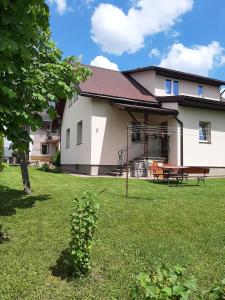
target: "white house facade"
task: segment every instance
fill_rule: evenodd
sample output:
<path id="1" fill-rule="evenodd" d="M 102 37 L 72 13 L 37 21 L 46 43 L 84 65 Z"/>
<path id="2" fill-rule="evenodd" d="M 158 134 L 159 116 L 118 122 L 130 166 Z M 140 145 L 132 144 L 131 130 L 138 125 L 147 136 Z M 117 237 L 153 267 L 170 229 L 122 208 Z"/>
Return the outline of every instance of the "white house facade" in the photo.
<path id="1" fill-rule="evenodd" d="M 193 166 L 206 166 L 211 168 L 211 173 L 215 175 L 225 175 L 225 103 L 221 100 L 220 89 L 225 83 L 223 81 L 153 66 L 145 68 L 122 72 L 114 71 L 96 67 L 90 67 L 94 74 L 84 83 L 80 84 L 80 93 L 66 102 L 63 115 L 61 129 L 61 163 L 64 169 L 73 172 L 95 175 L 106 174 L 124 164 L 127 148 L 127 139 L 128 137 L 129 163 L 139 159 L 144 159 L 149 162 L 156 160 L 178 165 Z M 143 132 L 137 132 L 139 127 Z M 147 132 L 142 130 L 148 128 Z"/>

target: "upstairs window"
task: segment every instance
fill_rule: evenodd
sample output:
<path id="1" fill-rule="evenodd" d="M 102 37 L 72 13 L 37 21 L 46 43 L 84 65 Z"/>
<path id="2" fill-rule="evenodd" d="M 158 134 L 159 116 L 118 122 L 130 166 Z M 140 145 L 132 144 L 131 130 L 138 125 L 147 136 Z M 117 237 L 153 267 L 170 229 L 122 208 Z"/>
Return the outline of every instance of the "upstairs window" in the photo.
<path id="1" fill-rule="evenodd" d="M 199 122 L 199 142 L 202 143 L 210 143 L 211 141 L 211 123 L 209 122 Z"/>
<path id="2" fill-rule="evenodd" d="M 70 146 L 70 129 L 67 129 L 66 132 L 66 148 L 69 148 Z"/>
<path id="3" fill-rule="evenodd" d="M 83 126 L 83 122 L 81 121 L 77 123 L 77 145 L 83 144 L 82 143 L 82 138 Z"/>
<path id="4" fill-rule="evenodd" d="M 172 94 L 176 96 L 179 95 L 179 81 L 177 80 L 173 80 L 173 81 L 169 79 L 166 79 L 165 86 L 166 94 L 170 95 Z"/>
<path id="5" fill-rule="evenodd" d="M 199 97 L 203 97 L 203 86 L 202 85 L 198 85 L 198 95 Z"/>
<path id="6" fill-rule="evenodd" d="M 179 96 L 179 81 L 175 80 L 173 82 L 173 95 L 177 96 L 178 94 Z"/>
<path id="7" fill-rule="evenodd" d="M 171 80 L 167 79 L 165 85 L 166 90 L 166 94 L 169 94 L 169 96 L 172 92 L 172 85 Z"/>

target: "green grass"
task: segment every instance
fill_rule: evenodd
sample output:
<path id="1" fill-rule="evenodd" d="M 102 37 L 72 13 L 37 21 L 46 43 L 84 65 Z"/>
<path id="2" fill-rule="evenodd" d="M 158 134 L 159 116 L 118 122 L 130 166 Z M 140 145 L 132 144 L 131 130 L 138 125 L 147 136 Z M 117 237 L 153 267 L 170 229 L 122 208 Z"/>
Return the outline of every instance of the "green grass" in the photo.
<path id="1" fill-rule="evenodd" d="M 30 173 L 33 190 L 33 194 L 26 198 L 21 192 L 21 179 L 18 167 L 11 167 L 4 170 L 0 175 L 0 222 L 7 230 L 11 240 L 0 245 L 0 300 L 23 299 L 111 299 L 115 297 L 119 299 L 128 299 L 129 289 L 135 274 L 159 264 L 162 260 L 171 266 L 179 264 L 188 266 L 188 272 L 194 274 L 202 287 L 206 286 L 225 277 L 224 263 L 225 259 L 225 179 L 207 179 L 206 187 L 184 186 L 177 187 L 162 185 L 140 180 L 130 180 L 130 192 L 128 201 L 124 197 L 124 179 L 96 178 L 79 178 L 63 174 L 57 174 L 45 173 L 31 168 Z M 93 254 L 93 271 L 89 278 L 75 281 L 66 281 L 52 275 L 51 269 L 68 243 L 70 224 L 70 215 L 73 210 L 72 198 L 84 191 L 100 191 L 106 189 L 99 197 L 100 209 L 100 216 Z"/>

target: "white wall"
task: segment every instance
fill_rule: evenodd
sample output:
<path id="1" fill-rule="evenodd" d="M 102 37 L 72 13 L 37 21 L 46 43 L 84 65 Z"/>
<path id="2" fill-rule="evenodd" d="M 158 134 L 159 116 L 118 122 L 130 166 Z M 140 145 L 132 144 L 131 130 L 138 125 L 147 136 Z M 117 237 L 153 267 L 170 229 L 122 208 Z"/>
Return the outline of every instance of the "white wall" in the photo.
<path id="1" fill-rule="evenodd" d="M 66 164 L 104 165 L 118 165 L 118 151 L 126 146 L 126 141 L 127 135 L 126 126 L 132 124 L 132 119 L 128 112 L 119 110 L 115 108 L 106 100 L 93 99 L 84 97 L 81 97 L 69 108 L 66 102 L 62 125 L 61 150 L 61 163 Z M 179 156 L 179 142 L 176 134 L 174 131 L 173 134 L 170 138 L 170 145 L 169 162 L 175 164 L 179 163 L 176 156 Z M 159 125 L 163 122 L 168 121 L 168 126 L 177 126 L 177 124 L 173 117 L 153 115 L 149 114 L 149 125 Z M 76 123 L 82 120 L 83 122 L 83 141 L 82 145 L 76 145 Z M 66 130 L 70 127 L 70 148 L 66 149 Z M 144 113 L 134 113 L 135 118 L 143 124 L 144 120 Z M 131 142 L 131 132 L 129 135 L 129 145 Z"/>
<path id="2" fill-rule="evenodd" d="M 198 83 L 184 80 L 179 80 L 179 86 L 180 90 L 179 94 L 181 95 L 185 95 L 189 96 L 198 97 Z M 203 98 L 211 99 L 216 100 L 220 100 L 220 91 L 219 87 L 212 86 L 204 84 L 200 84 L 202 85 L 204 89 Z M 158 75 L 156 75 L 155 84 L 155 95 L 158 96 L 165 96 L 167 95 L 165 89 L 165 79 L 169 79 L 173 80 L 173 78 L 166 77 Z"/>
<path id="3" fill-rule="evenodd" d="M 205 109 L 184 107 L 179 107 L 179 119 L 183 120 L 184 128 L 184 165 L 202 166 L 206 166 L 225 167 L 225 112 L 209 110 Z M 211 143 L 209 144 L 200 143 L 198 138 L 199 134 L 199 121 L 211 122 Z"/>
<path id="4" fill-rule="evenodd" d="M 69 107 L 69 101 L 66 102 L 64 111 L 62 124 L 61 129 L 61 164 L 91 164 L 91 127 L 92 105 L 92 99 L 87 97 L 79 96 L 77 101 L 75 102 Z M 83 121 L 83 127 L 82 144 L 77 145 L 77 124 L 79 121 Z M 70 147 L 66 149 L 66 130 L 70 128 Z"/>
<path id="5" fill-rule="evenodd" d="M 118 151 L 126 146 L 126 126 L 131 124 L 132 120 L 128 113 L 124 111 L 119 110 L 110 105 L 109 101 L 93 99 L 92 134 L 92 139 L 91 164 L 102 165 L 116 165 L 118 162 Z M 135 114 L 135 117 L 139 120 L 143 120 L 143 114 Z"/>

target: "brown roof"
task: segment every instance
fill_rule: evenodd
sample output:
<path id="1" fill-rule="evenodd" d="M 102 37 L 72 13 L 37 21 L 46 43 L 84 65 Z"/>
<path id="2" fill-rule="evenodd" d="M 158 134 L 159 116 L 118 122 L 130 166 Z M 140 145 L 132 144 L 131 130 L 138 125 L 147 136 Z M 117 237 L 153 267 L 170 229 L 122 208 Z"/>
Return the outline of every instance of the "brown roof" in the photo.
<path id="1" fill-rule="evenodd" d="M 84 95 L 117 99 L 127 99 L 139 101 L 144 101 L 151 102 L 153 105 L 158 103 L 152 94 L 148 91 L 136 81 L 129 76 L 117 71 L 102 68 L 91 66 L 86 66 L 92 70 L 92 76 L 89 77 L 87 81 L 79 85 L 81 91 L 81 95 Z"/>

